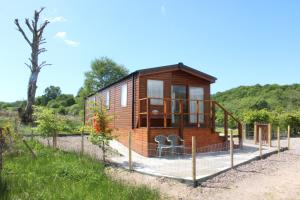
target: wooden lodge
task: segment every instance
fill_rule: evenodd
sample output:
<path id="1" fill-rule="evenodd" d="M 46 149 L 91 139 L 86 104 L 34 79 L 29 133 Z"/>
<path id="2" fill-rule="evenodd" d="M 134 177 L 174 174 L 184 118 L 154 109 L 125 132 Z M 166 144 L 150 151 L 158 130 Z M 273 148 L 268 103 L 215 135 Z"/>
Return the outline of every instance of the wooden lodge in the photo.
<path id="1" fill-rule="evenodd" d="M 236 123 L 239 133 L 239 142 L 242 143 L 242 128 L 241 123 L 224 108 L 216 102 L 211 100 L 210 85 L 216 81 L 216 78 L 212 76 L 189 67 L 179 62 L 178 64 L 139 70 L 132 73 L 116 82 L 101 89 L 98 92 L 87 97 L 85 104 L 91 101 L 98 101 L 101 99 L 105 104 L 108 112 L 114 117 L 110 125 L 118 141 L 127 146 L 128 144 L 128 134 L 131 130 L 132 136 L 132 149 L 139 154 L 146 156 L 152 156 L 153 145 L 155 145 L 154 137 L 158 135 L 167 135 L 175 134 L 184 139 L 184 144 L 187 148 L 191 147 L 192 136 L 196 136 L 197 147 L 203 147 L 215 144 L 226 144 L 228 139 L 228 122 L 230 117 Z M 216 129 L 216 108 L 222 111 L 224 119 L 224 135 L 220 136 Z M 89 109 L 86 105 L 85 115 L 86 122 L 89 116 Z"/>

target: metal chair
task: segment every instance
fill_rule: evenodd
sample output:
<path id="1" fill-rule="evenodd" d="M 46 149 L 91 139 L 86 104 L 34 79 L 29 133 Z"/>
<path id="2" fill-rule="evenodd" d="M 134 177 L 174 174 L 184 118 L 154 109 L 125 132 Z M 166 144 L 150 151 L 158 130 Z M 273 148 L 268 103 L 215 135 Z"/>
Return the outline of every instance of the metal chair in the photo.
<path id="1" fill-rule="evenodd" d="M 184 140 L 182 139 L 177 135 L 169 135 L 167 138 L 168 142 L 172 143 L 171 144 L 172 152 L 173 156 L 176 148 L 180 148 L 184 150 Z"/>
<path id="2" fill-rule="evenodd" d="M 163 149 L 167 149 L 171 148 L 171 145 L 167 145 L 166 142 L 167 144 L 167 137 L 162 135 L 159 135 L 154 138 L 156 139 L 154 139 L 157 144 L 157 152 L 159 155 L 160 158 L 161 156 L 161 154 Z"/>

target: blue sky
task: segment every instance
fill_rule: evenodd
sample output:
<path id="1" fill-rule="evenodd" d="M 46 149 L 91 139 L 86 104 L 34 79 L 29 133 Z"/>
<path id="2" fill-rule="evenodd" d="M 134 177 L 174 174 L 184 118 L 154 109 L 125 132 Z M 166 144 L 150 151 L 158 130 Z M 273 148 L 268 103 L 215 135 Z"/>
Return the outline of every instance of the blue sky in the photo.
<path id="1" fill-rule="evenodd" d="M 44 32 L 48 43 L 44 46 L 49 50 L 39 60 L 47 60 L 52 66 L 43 69 L 39 75 L 37 95 L 41 95 L 46 87 L 50 85 L 60 86 L 64 93 L 76 94 L 83 83 L 84 73 L 89 70 L 91 61 L 96 58 L 106 56 L 125 66 L 131 71 L 138 69 L 182 62 L 187 65 L 217 77 L 218 81 L 212 87 L 213 93 L 242 85 L 264 84 L 271 83 L 285 84 L 300 83 L 300 1 L 260 0 L 256 1 L 236 0 L 206 0 L 185 1 L 173 0 L 140 0 L 126 1 L 116 0 L 98 1 L 37 0 L 15 1 L 17 0 L 4 1 L 0 0 L 0 19 L 1 28 L 0 47 L 0 101 L 11 101 L 25 99 L 29 74 L 28 68 L 24 65 L 30 54 L 29 47 L 16 29 L 13 20 L 18 17 L 22 23 L 25 17 L 32 17 L 34 9 L 46 6 L 42 19 L 48 18 L 51 22 Z"/>

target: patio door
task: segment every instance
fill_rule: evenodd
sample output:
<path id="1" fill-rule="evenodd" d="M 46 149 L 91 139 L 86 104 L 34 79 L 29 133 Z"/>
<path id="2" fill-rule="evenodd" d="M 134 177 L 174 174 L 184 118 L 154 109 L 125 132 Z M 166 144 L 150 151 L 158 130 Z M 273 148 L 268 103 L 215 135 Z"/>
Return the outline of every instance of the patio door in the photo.
<path id="1" fill-rule="evenodd" d="M 171 96 L 172 100 L 171 100 L 172 116 L 172 122 L 173 126 L 179 126 L 180 124 L 180 115 L 173 114 L 175 113 L 179 113 L 180 111 L 180 100 L 184 101 L 183 102 L 183 112 L 185 112 L 186 113 L 188 109 L 187 104 L 187 100 L 186 102 L 187 97 L 186 86 L 182 85 L 172 85 L 171 88 Z"/>
<path id="2" fill-rule="evenodd" d="M 190 123 L 197 123 L 197 114 L 194 113 L 197 113 L 197 99 L 199 102 L 198 106 L 199 112 L 200 114 L 198 115 L 199 119 L 199 124 L 204 123 L 204 91 L 202 87 L 189 87 L 189 94 L 190 100 L 189 104 L 190 112 Z"/>

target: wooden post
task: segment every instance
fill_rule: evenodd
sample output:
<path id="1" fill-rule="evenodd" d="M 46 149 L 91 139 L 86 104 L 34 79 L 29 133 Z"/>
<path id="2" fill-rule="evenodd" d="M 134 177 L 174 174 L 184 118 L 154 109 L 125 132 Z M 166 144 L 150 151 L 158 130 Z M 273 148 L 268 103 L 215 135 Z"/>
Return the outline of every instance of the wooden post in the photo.
<path id="1" fill-rule="evenodd" d="M 262 158 L 262 129 L 260 126 L 259 131 L 259 153 L 261 160 Z"/>
<path id="2" fill-rule="evenodd" d="M 147 129 L 149 130 L 151 126 L 150 122 L 151 124 L 151 117 L 150 113 L 151 115 L 150 110 L 150 100 L 151 99 L 147 98 Z"/>
<path id="3" fill-rule="evenodd" d="M 167 102 L 168 101 L 164 100 L 164 128 L 168 127 L 167 126 Z"/>
<path id="4" fill-rule="evenodd" d="M 197 100 L 196 104 L 197 102 L 197 107 L 196 112 L 197 116 L 196 120 L 197 118 L 197 127 L 199 128 L 200 127 L 199 118 L 199 100 Z"/>
<path id="5" fill-rule="evenodd" d="M 238 126 L 238 132 L 239 136 L 238 134 L 239 140 L 239 148 L 243 149 L 243 143 L 244 139 L 243 132 L 243 126 L 239 121 Z"/>
<path id="6" fill-rule="evenodd" d="M 192 172 L 193 186 L 195 187 L 197 186 L 196 175 L 196 136 L 192 136 Z"/>
<path id="7" fill-rule="evenodd" d="M 230 135 L 230 156 L 231 164 L 231 168 L 233 168 L 234 164 L 233 155 L 234 151 L 234 147 L 232 146 L 234 146 L 233 139 L 233 131 L 231 128 Z"/>
<path id="8" fill-rule="evenodd" d="M 272 147 L 272 126 L 269 122 L 268 127 L 268 139 L 269 147 Z"/>
<path id="9" fill-rule="evenodd" d="M 132 165 L 132 136 L 131 131 L 129 131 L 128 138 L 128 151 L 129 149 L 128 156 L 128 160 L 129 158 L 128 162 L 129 166 L 129 170 L 131 171 L 133 170 Z"/>
<path id="10" fill-rule="evenodd" d="M 213 101 L 211 101 L 212 109 L 212 128 L 214 133 L 215 131 L 215 110 L 216 112 L 215 107 L 215 102 Z"/>
<path id="11" fill-rule="evenodd" d="M 226 141 L 227 141 L 228 137 L 228 114 L 225 110 L 224 115 L 224 133 Z"/>
<path id="12" fill-rule="evenodd" d="M 290 138 L 291 132 L 290 125 L 288 125 L 288 131 L 287 135 L 288 145 L 288 150 L 290 150 Z"/>
<path id="13" fill-rule="evenodd" d="M 278 150 L 278 155 L 280 152 L 280 129 L 278 126 L 277 131 L 277 144 L 278 142 L 277 146 Z"/>
<path id="14" fill-rule="evenodd" d="M 246 124 L 245 123 L 243 124 L 242 125 L 243 138 L 242 136 L 244 142 L 246 139 Z"/>
<path id="15" fill-rule="evenodd" d="M 255 121 L 254 126 L 254 143 L 257 144 L 257 124 Z"/>

